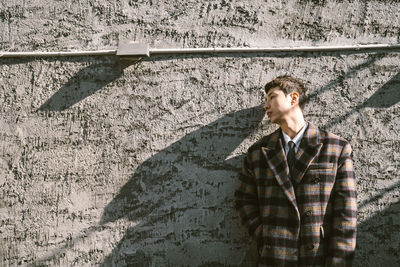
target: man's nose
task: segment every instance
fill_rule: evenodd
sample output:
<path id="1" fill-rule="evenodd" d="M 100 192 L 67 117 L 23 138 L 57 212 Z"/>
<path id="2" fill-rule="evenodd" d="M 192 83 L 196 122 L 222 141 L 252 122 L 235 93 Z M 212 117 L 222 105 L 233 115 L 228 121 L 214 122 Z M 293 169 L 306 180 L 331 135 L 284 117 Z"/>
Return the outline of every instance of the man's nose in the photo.
<path id="1" fill-rule="evenodd" d="M 264 104 L 264 109 L 266 110 L 271 106 L 267 103 Z"/>

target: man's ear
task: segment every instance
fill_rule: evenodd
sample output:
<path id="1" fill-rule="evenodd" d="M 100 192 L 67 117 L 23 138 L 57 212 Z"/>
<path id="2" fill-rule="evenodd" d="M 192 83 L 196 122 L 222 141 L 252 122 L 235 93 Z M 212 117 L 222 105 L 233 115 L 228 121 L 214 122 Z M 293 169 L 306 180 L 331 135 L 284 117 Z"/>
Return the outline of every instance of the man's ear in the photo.
<path id="1" fill-rule="evenodd" d="M 297 103 L 298 105 L 299 101 L 299 93 L 297 92 L 293 92 L 290 94 L 292 101 L 291 99 L 291 104 L 293 105 Z"/>

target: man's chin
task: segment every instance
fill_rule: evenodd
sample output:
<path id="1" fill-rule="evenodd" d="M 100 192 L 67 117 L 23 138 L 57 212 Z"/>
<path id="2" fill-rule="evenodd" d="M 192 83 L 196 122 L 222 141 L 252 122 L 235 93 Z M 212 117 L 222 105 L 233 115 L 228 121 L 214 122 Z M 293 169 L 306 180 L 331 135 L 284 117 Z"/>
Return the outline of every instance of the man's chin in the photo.
<path id="1" fill-rule="evenodd" d="M 280 124 L 281 120 L 278 118 L 270 117 L 272 118 L 269 118 L 270 123 L 275 124 L 281 125 Z"/>

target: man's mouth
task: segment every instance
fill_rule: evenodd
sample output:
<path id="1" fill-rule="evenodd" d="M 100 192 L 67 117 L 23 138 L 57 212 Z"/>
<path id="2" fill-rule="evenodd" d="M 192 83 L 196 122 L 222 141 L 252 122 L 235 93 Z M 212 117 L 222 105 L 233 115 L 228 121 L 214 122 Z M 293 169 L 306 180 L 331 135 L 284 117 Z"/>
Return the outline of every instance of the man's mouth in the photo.
<path id="1" fill-rule="evenodd" d="M 268 113 L 267 111 L 267 115 L 269 118 L 272 112 L 269 111 Z"/>

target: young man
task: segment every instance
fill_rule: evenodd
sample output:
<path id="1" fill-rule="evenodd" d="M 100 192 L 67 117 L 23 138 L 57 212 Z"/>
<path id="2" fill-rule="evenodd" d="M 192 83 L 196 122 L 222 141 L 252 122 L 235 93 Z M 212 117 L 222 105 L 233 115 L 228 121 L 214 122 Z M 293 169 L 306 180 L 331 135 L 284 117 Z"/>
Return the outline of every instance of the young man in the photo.
<path id="1" fill-rule="evenodd" d="M 327 132 L 304 120 L 302 109 L 306 89 L 302 82 L 290 76 L 280 76 L 265 85 L 265 109 L 271 122 L 277 124 L 281 127 L 271 134 L 264 137 L 249 148 L 239 178 L 235 194 L 235 202 L 243 223 L 257 240 L 259 256 L 259 266 L 350 266 L 354 255 L 356 239 L 356 192 L 350 144 L 342 138 Z"/>

